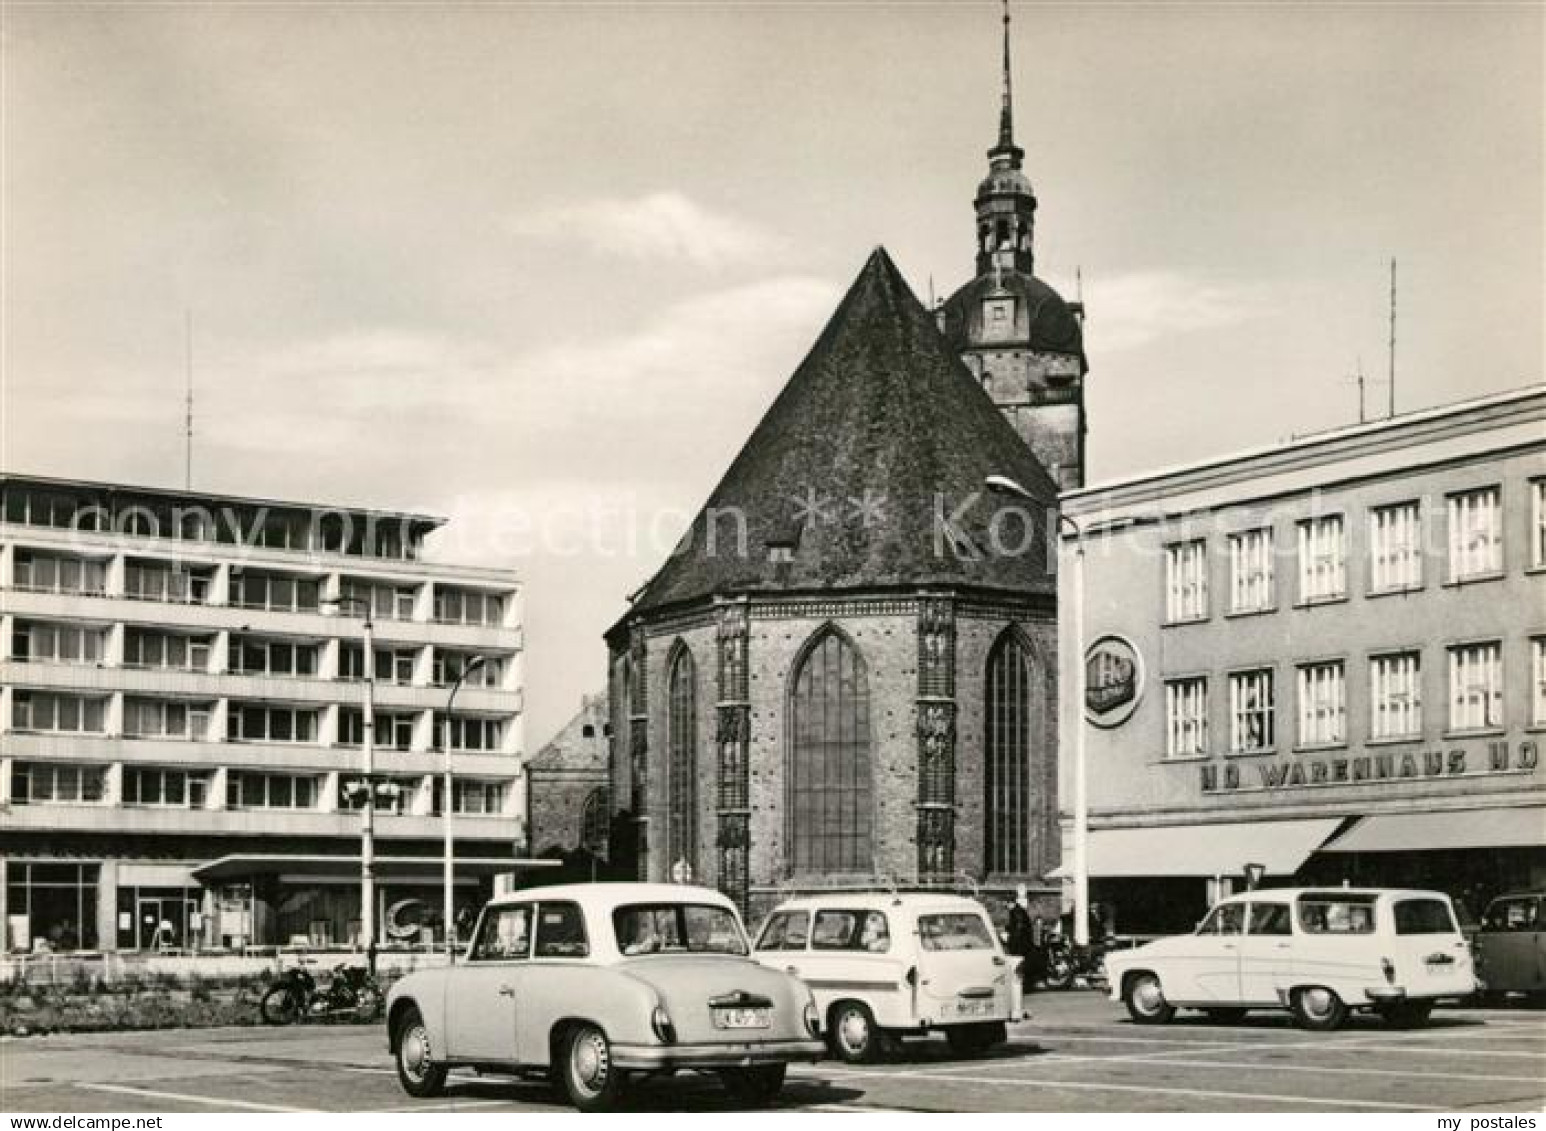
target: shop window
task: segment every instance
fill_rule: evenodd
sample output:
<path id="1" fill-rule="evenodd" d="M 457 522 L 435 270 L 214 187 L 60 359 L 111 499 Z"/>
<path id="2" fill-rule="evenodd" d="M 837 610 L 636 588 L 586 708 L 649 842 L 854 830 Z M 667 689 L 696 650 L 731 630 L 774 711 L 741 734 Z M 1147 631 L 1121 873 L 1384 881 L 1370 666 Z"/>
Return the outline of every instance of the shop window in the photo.
<path id="1" fill-rule="evenodd" d="M 5 864 L 7 916 L 4 926 L 6 952 L 61 952 L 98 949 L 96 926 L 99 864 L 11 862 Z"/>

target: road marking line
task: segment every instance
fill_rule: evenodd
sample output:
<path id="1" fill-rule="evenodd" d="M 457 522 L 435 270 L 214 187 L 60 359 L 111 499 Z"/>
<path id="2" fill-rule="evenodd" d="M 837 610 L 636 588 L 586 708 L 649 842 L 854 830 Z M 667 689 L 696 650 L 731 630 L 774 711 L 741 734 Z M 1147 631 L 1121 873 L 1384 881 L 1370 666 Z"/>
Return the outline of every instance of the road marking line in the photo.
<path id="1" fill-rule="evenodd" d="M 88 1090 L 199 1104 L 213 1107 L 283 1113 L 315 1113 L 322 1109 L 268 1104 L 134 1087 L 125 1085 L 82 1083 L 74 1086 Z"/>
<path id="2" fill-rule="evenodd" d="M 1538 1083 L 1539 1076 L 1520 1076 L 1489 1074 L 1459 1074 L 1372 1068 L 1359 1068 L 1285 1064 L 1266 1061 L 1240 1062 L 1216 1061 L 1195 1061 L 1178 1058 L 1145 1058 L 1143 1063 L 1183 1067 L 1259 1070 L 1326 1074 L 1384 1076 L 1439 1080 Z"/>
<path id="3" fill-rule="evenodd" d="M 848 1070 L 837 1070 L 828 1074 L 849 1078 L 866 1077 L 905 1078 L 937 1082 L 950 1081 L 999 1085 L 1032 1089 L 1061 1089 L 1095 1091 L 1112 1091 L 1153 1095 L 1181 1095 L 1215 1099 L 1248 1100 L 1293 1103 L 1342 1108 L 1354 1107 L 1387 1110 L 1426 1111 L 1450 1110 L 1450 1108 L 1372 1100 L 1339 1099 L 1283 1094 L 1168 1087 L 1162 1087 L 1146 1084 L 1125 1084 L 985 1076 L 946 1075 L 935 1072 L 859 1072 Z"/>
<path id="4" fill-rule="evenodd" d="M 510 1106 L 527 1107 L 522 1101 L 511 1098 L 505 1099 L 472 1099 L 463 1101 L 363 1109 L 358 1109 L 355 1114 L 414 1113 L 425 1113 L 439 1111 L 452 1112 L 477 1107 Z"/>

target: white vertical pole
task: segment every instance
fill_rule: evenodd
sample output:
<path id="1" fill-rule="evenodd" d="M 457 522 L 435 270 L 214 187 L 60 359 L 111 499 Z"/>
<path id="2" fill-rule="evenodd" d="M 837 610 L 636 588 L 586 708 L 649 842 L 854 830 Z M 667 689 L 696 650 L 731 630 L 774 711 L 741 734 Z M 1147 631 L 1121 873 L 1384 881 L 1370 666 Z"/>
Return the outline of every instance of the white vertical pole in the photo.
<path id="1" fill-rule="evenodd" d="M 374 820 L 375 792 L 373 780 L 374 764 L 374 694 L 375 666 L 372 610 L 367 605 L 363 627 L 363 672 L 366 692 L 363 710 L 363 727 L 361 761 L 366 793 L 361 812 L 361 924 L 366 947 L 368 965 L 374 974 L 376 947 L 376 905 L 374 854 Z"/>
<path id="2" fill-rule="evenodd" d="M 1075 551 L 1071 618 L 1073 623 L 1075 672 L 1073 725 L 1075 729 L 1074 762 L 1074 900 L 1075 906 L 1074 943 L 1081 947 L 1089 945 L 1088 808 L 1086 742 L 1086 670 L 1083 615 L 1084 591 L 1084 560 L 1083 531 L 1075 524 Z"/>

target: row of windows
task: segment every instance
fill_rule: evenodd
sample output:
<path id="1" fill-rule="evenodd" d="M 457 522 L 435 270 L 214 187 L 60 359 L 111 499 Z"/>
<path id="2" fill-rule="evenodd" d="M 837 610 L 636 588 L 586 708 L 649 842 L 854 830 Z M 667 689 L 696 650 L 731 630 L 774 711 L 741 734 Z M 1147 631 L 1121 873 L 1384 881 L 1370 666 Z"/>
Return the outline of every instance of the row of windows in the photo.
<path id="1" fill-rule="evenodd" d="M 789 741 L 786 768 L 786 866 L 792 873 L 867 874 L 873 870 L 874 815 L 869 684 L 865 660 L 849 637 L 828 626 L 814 636 L 790 676 Z M 1007 630 L 990 651 L 985 671 L 989 690 L 984 719 L 985 767 L 982 790 L 988 871 L 997 874 L 1023 874 L 1034 869 L 1038 807 L 1045 803 L 1032 779 L 1035 749 L 1043 739 L 1039 700 L 1045 692 L 1045 673 L 1022 636 Z M 671 863 L 681 860 L 696 868 L 700 770 L 696 696 L 696 666 L 686 645 L 677 644 L 668 663 L 665 728 L 666 844 Z M 598 816 L 595 837 L 604 835 Z"/>
<path id="2" fill-rule="evenodd" d="M 13 692 L 12 729 L 18 731 L 92 735 L 106 735 L 107 697 L 19 690 Z M 315 745 L 318 741 L 322 708 L 231 703 L 226 713 L 226 741 Z M 212 703 L 124 696 L 121 735 L 132 738 L 170 738 L 211 742 L 210 721 L 215 711 Z M 452 751 L 471 752 L 501 750 L 505 720 L 458 716 L 434 714 L 435 745 L 448 737 Z M 375 743 L 383 749 L 411 750 L 419 713 L 375 712 Z M 339 713 L 338 744 L 359 746 L 364 741 L 363 710 L 345 707 Z"/>
<path id="3" fill-rule="evenodd" d="M 1496 576 L 1504 569 L 1504 518 L 1501 487 L 1491 486 L 1448 495 L 1448 581 L 1459 582 Z M 1369 593 L 1395 592 L 1418 588 L 1424 584 L 1423 503 L 1413 500 L 1369 508 Z M 1305 604 L 1342 599 L 1348 595 L 1348 548 L 1346 515 L 1334 514 L 1304 519 L 1296 524 L 1297 603 Z M 1228 534 L 1227 613 L 1236 614 L 1268 611 L 1276 606 L 1276 551 L 1273 528 L 1264 526 Z M 1199 620 L 1210 616 L 1208 539 L 1195 538 L 1167 546 L 1165 616 L 1170 624 Z M 1546 567 L 1546 480 L 1531 481 L 1533 523 L 1530 568 Z"/>
<path id="4" fill-rule="evenodd" d="M 16 589 L 72 595 L 105 596 L 108 570 L 105 559 L 23 549 L 14 551 L 13 584 Z M 228 605 L 273 611 L 312 613 L 335 603 L 322 597 L 322 582 L 320 578 L 239 568 L 231 569 Z M 123 596 L 129 599 L 178 603 L 209 604 L 213 590 L 214 568 L 128 558 L 125 562 Z M 506 596 L 435 583 L 432 604 L 432 620 L 438 623 L 497 627 L 504 624 Z M 360 601 L 375 619 L 414 620 L 419 587 L 369 582 L 345 578 L 341 586 L 343 611 L 354 616 L 363 610 L 354 601 Z"/>
<path id="5" fill-rule="evenodd" d="M 60 623 L 17 621 L 12 634 L 12 659 L 24 662 L 102 664 L 108 629 Z M 129 627 L 124 632 L 123 667 L 207 673 L 215 640 L 213 635 L 190 635 Z M 322 646 L 316 643 L 231 636 L 228 643 L 227 670 L 232 674 L 310 678 L 318 674 Z M 419 649 L 376 648 L 373 677 L 379 682 L 408 686 L 414 684 Z M 448 687 L 465 672 L 474 654 L 433 649 L 431 686 Z M 472 670 L 465 683 L 470 688 L 497 688 L 504 673 L 504 659 L 486 656 L 483 664 Z M 364 649 L 361 645 L 345 643 L 339 651 L 339 679 L 356 680 L 365 678 Z"/>
<path id="6" fill-rule="evenodd" d="M 1494 729 L 1503 726 L 1504 666 L 1502 644 L 1495 641 L 1453 646 L 1447 650 L 1449 676 L 1447 730 L 1456 733 Z M 1424 731 L 1421 651 L 1414 648 L 1369 657 L 1369 736 L 1371 740 L 1419 739 Z M 1298 665 L 1295 670 L 1296 695 L 1295 744 L 1305 748 L 1346 744 L 1347 736 L 1346 661 L 1338 659 Z M 1276 742 L 1276 673 L 1271 667 L 1230 672 L 1226 675 L 1229 729 L 1226 750 L 1243 754 L 1272 750 Z M 1191 676 L 1165 681 L 1166 751 L 1169 757 L 1197 756 L 1209 752 L 1209 677 Z M 1546 725 L 1546 638 L 1531 640 L 1532 725 Z"/>
<path id="7" fill-rule="evenodd" d="M 36 805 L 65 804 L 105 804 L 108 799 L 108 766 L 97 764 L 18 762 L 12 769 L 12 801 L 17 804 Z M 314 774 L 232 770 L 226 774 L 226 808 L 231 809 L 318 810 L 326 777 Z M 121 777 L 121 805 L 138 807 L 199 809 L 207 806 L 213 774 L 209 771 L 166 767 L 124 766 Z M 459 778 L 453 781 L 453 812 L 468 815 L 497 815 L 503 812 L 508 788 L 504 782 Z M 391 781 L 396 800 L 377 807 L 399 813 L 407 812 L 407 802 L 423 779 L 401 776 Z M 363 795 L 347 793 L 347 785 L 340 783 L 340 808 L 355 809 L 363 806 Z M 443 780 L 437 775 L 433 780 L 432 816 L 443 812 Z"/>
<path id="8" fill-rule="evenodd" d="M 62 529 L 280 549 L 326 552 L 387 559 L 415 559 L 420 543 L 412 519 L 344 512 L 328 508 L 297 510 L 230 502 L 185 503 L 150 497 L 126 504 L 103 505 L 103 496 L 86 491 L 78 493 L 58 488 L 29 490 L 10 485 L 5 488 L 3 513 L 5 522 Z"/>

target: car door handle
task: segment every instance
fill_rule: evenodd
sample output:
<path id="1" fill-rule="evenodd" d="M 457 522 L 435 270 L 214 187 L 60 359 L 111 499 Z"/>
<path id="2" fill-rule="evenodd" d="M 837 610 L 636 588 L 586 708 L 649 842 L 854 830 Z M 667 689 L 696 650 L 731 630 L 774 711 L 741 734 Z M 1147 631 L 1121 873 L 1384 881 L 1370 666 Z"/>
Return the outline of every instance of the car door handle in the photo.
<path id="1" fill-rule="evenodd" d="M 498 994 L 502 996 L 513 997 L 515 992 L 513 987 L 507 984 L 499 986 L 498 990 Z"/>
<path id="2" fill-rule="evenodd" d="M 792 964 L 785 967 L 785 972 L 791 975 L 798 975 L 798 968 Z"/>

